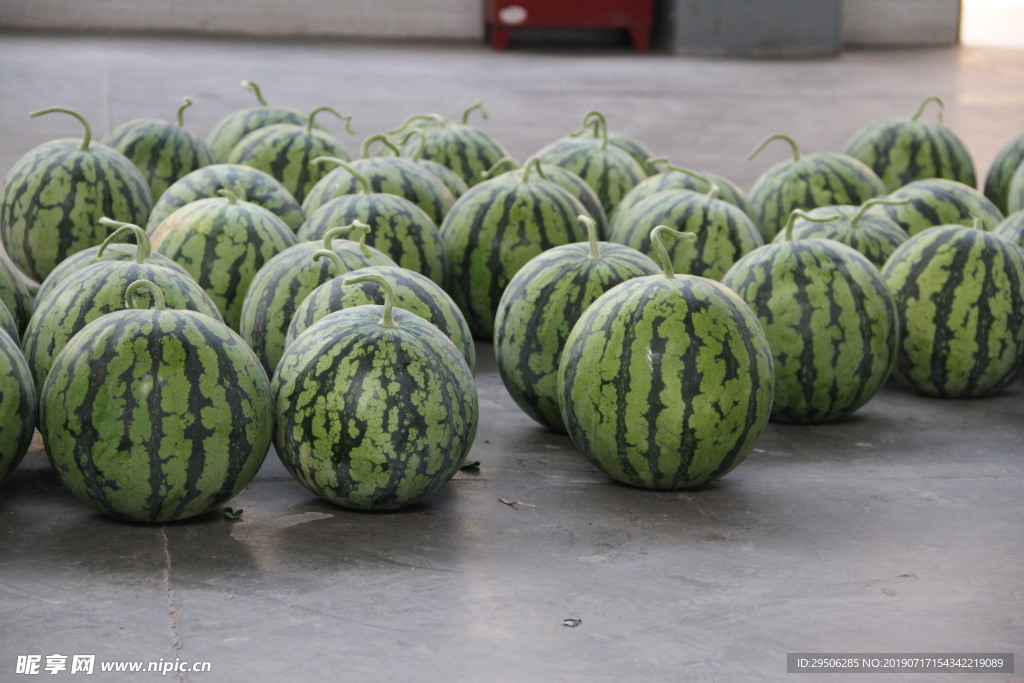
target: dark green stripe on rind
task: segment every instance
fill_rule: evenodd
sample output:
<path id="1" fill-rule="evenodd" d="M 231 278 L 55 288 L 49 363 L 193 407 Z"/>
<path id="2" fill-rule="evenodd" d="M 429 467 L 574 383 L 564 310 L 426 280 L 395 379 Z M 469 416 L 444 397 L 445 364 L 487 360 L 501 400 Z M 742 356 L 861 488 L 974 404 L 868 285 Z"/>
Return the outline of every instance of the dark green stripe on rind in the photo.
<path id="1" fill-rule="evenodd" d="M 389 509 L 405 505 L 436 491 L 448 481 L 463 463 L 475 436 L 478 420 L 478 398 L 471 373 L 458 349 L 431 324 L 404 310 L 394 310 L 397 329 L 380 326 L 382 307 L 370 305 L 335 312 L 310 327 L 285 353 L 271 383 L 276 407 L 275 449 L 288 470 L 312 492 L 338 505 L 360 509 Z"/>
<path id="2" fill-rule="evenodd" d="M 17 345 L 15 339 L 0 331 L 0 486 L 6 480 L 22 460 L 30 444 L 36 426 L 36 395 L 30 370 Z"/>
<path id="3" fill-rule="evenodd" d="M 204 141 L 177 125 L 155 119 L 143 119 L 121 124 L 101 141 L 122 153 L 136 165 L 148 182 L 154 200 L 158 200 L 165 190 L 182 177 L 195 170 L 215 163 L 216 159 Z"/>
<path id="4" fill-rule="evenodd" d="M 861 253 L 878 268 L 882 267 L 893 251 L 909 239 L 909 235 L 896 223 L 885 215 L 862 215 L 854 226 L 849 221 L 858 213 L 859 207 L 843 205 L 820 207 L 812 210 L 807 214 L 817 219 L 826 219 L 837 215 L 841 218 L 824 222 L 807 220 L 801 217 L 796 218 L 792 231 L 792 239 L 830 239 L 846 245 Z M 774 242 L 788 241 L 786 232 L 781 232 L 775 236 Z"/>
<path id="5" fill-rule="evenodd" d="M 774 384 L 771 355 L 766 336 L 748 306 L 726 287 L 708 279 L 686 276 L 669 279 L 659 275 L 630 280 L 605 293 L 584 312 L 568 339 L 559 370 L 559 402 L 572 440 L 590 461 L 615 480 L 647 488 L 672 489 L 696 486 L 723 476 L 745 459 L 769 419 Z"/>
<path id="6" fill-rule="evenodd" d="M 984 190 L 985 196 L 994 203 L 1005 216 L 1024 207 L 1024 203 L 1018 202 L 1015 209 L 1009 209 L 1009 195 L 1011 183 L 1015 173 L 1024 163 L 1024 133 L 1021 133 L 1001 148 L 992 161 L 985 179 Z"/>
<path id="7" fill-rule="evenodd" d="M 909 387 L 928 395 L 951 398 L 969 398 L 998 392 L 1016 378 L 1024 361 L 1024 251 L 1005 238 L 990 233 L 961 226 L 941 226 L 916 235 L 895 251 L 883 269 L 883 276 L 896 302 L 900 317 L 900 346 L 894 376 Z"/>
<path id="8" fill-rule="evenodd" d="M 622 150 L 614 146 L 602 149 L 600 143 L 593 139 L 568 138 L 557 141 L 540 150 L 537 155 L 544 163 L 559 166 L 575 173 L 586 182 L 600 199 L 606 216 L 610 216 L 618 204 L 632 188 L 648 176 L 639 163 Z"/>
<path id="9" fill-rule="evenodd" d="M 274 425 L 268 378 L 250 350 L 236 334 L 206 316 L 175 311 L 127 310 L 111 313 L 85 327 L 60 353 L 41 393 L 40 427 L 51 463 L 63 483 L 80 498 L 107 515 L 136 521 L 160 522 L 189 518 L 213 509 L 230 499 L 253 478 L 268 452 Z"/>
<path id="10" fill-rule="evenodd" d="M 889 194 L 887 198 L 892 201 L 911 200 L 910 204 L 898 205 L 878 205 L 870 208 L 865 215 L 882 215 L 891 219 L 912 236 L 935 226 L 953 224 L 972 226 L 975 218 L 980 219 L 985 230 L 990 230 L 1003 220 L 1003 215 L 993 203 L 976 190 L 961 183 L 945 179 L 927 179 L 911 183 Z"/>

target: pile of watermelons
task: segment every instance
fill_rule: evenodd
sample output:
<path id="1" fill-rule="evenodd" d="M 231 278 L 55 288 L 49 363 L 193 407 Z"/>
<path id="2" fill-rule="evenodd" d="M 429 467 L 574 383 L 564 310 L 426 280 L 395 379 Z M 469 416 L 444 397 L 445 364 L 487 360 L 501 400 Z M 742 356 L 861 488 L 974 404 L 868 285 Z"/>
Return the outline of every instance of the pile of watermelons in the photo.
<path id="1" fill-rule="evenodd" d="M 474 339 L 493 341 L 500 376 L 517 405 L 548 429 L 566 432 L 587 459 L 615 480 L 652 489 L 693 487 L 721 477 L 745 459 L 767 422 L 818 423 L 842 419 L 868 402 L 890 377 L 928 396 L 965 398 L 997 393 L 1019 377 L 1024 356 L 1024 133 L 1005 144 L 979 190 L 975 166 L 964 143 L 941 122 L 942 101 L 928 97 L 912 117 L 887 119 L 863 128 L 842 151 L 803 155 L 793 139 L 774 134 L 753 150 L 752 159 L 774 142 L 789 144 L 789 157 L 767 169 L 747 192 L 719 174 L 678 167 L 612 130 L 599 112 L 587 112 L 580 127 L 520 163 L 470 119 L 476 104 L 458 120 L 424 114 L 365 139 L 358 159 L 323 124 L 324 114 L 351 121 L 327 106 L 308 113 L 269 105 L 249 81 L 259 105 L 229 114 L 203 140 L 182 127 L 187 97 L 174 123 L 150 119 L 128 121 L 97 142 L 85 118 L 66 108 L 32 113 L 77 117 L 83 136 L 49 142 L 26 152 L 7 174 L 0 193 L 0 480 L 5 480 L 23 457 L 37 427 L 58 478 L 77 496 L 112 517 L 152 522 L 189 518 L 224 504 L 252 479 L 272 445 L 290 473 L 312 492 L 341 506 L 370 510 L 398 508 L 440 489 L 464 464 L 478 426 Z"/>

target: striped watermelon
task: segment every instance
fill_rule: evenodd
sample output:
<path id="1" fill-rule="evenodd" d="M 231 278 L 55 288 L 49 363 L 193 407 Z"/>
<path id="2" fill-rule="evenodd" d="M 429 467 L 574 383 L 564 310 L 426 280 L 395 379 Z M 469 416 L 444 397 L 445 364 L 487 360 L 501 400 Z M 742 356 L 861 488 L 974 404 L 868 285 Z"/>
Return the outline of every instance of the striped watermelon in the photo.
<path id="1" fill-rule="evenodd" d="M 158 200 L 165 190 L 180 178 L 197 169 L 215 163 L 216 159 L 207 144 L 201 139 L 184 129 L 183 124 L 184 110 L 193 103 L 187 96 L 178 111 L 176 125 L 157 119 L 136 119 L 118 126 L 101 141 L 123 154 L 137 166 L 147 180 L 154 200 Z"/>
<path id="2" fill-rule="evenodd" d="M 24 277 L 3 251 L 0 249 L 0 303 L 3 303 L 14 318 L 18 331 L 22 331 L 30 318 L 34 309 L 34 301 L 32 293 Z"/>
<path id="3" fill-rule="evenodd" d="M 665 274 L 631 279 L 604 293 L 587 308 L 571 331 L 559 365 L 558 400 L 570 437 L 590 462 L 617 481 L 651 489 L 676 489 L 701 485 L 725 475 L 747 456 L 769 419 L 774 383 L 771 352 L 765 335 L 753 312 L 735 293 L 715 281 L 695 276 L 675 276 L 666 253 L 660 253 Z M 660 245 L 660 233 L 670 229 L 661 226 L 652 241 Z"/>
<path id="4" fill-rule="evenodd" d="M 1007 193 L 1006 204 L 1008 213 L 1014 213 L 1024 209 L 1024 162 L 1017 169 L 1011 177 Z"/>
<path id="5" fill-rule="evenodd" d="M 439 179 L 452 194 L 453 201 L 458 198 L 468 190 L 469 186 L 456 172 L 447 166 L 432 160 L 422 158 L 422 152 L 426 141 L 423 131 L 419 129 L 412 129 L 398 143 L 403 146 L 414 138 L 419 141 L 419 146 L 412 149 L 406 156 Z M 366 151 L 374 140 L 380 139 L 385 146 L 394 151 L 396 155 L 402 154 L 400 148 L 392 144 L 388 134 L 384 134 L 369 137 L 363 147 Z M 362 157 L 367 158 L 371 155 L 364 151 Z"/>
<path id="6" fill-rule="evenodd" d="M 238 164 L 214 164 L 194 171 L 174 183 L 155 204 L 146 227 L 151 234 L 171 213 L 189 203 L 202 199 L 219 197 L 220 190 L 229 190 L 245 196 L 247 201 L 271 211 L 295 231 L 307 218 L 298 202 L 282 184 L 267 173 L 251 167 Z"/>
<path id="7" fill-rule="evenodd" d="M 959 182 L 946 179 L 926 179 L 910 183 L 886 196 L 893 203 L 872 207 L 866 215 L 881 215 L 893 220 L 911 236 L 935 226 L 946 224 L 959 224 L 972 227 L 975 218 L 980 219 L 985 229 L 990 230 L 1003 220 L 1003 215 L 993 203 L 976 190 Z"/>
<path id="8" fill-rule="evenodd" d="M 968 398 L 992 394 L 1009 385 L 1018 375 L 1024 362 L 1024 250 L 1006 238 L 986 231 L 958 225 L 942 225 L 916 235 L 895 251 L 883 268 L 882 274 L 896 302 L 900 318 L 901 337 L 894 375 L 900 382 L 923 394 L 948 398 Z"/>
<path id="9" fill-rule="evenodd" d="M 352 283 L 364 275 L 374 275 L 389 281 L 395 293 L 394 306 L 415 314 L 433 324 L 453 342 L 463 355 L 471 371 L 475 372 L 476 362 L 475 346 L 469 327 L 454 301 L 440 286 L 419 273 L 392 265 L 378 265 L 363 267 L 350 272 L 333 251 L 321 250 L 314 254 L 314 259 L 326 258 L 335 264 L 337 276 L 317 287 L 298 306 L 289 325 L 285 342 L 286 349 L 304 330 L 331 313 L 351 307 L 370 304 L 384 305 L 384 293 L 381 287 L 370 280 Z"/>
<path id="10" fill-rule="evenodd" d="M 249 133 L 266 126 L 277 124 L 307 125 L 308 117 L 296 109 L 270 106 L 263 97 L 260 89 L 253 81 L 243 80 L 241 86 L 254 93 L 260 106 L 235 111 L 223 118 L 208 134 L 206 142 L 218 161 L 225 162 L 234 146 Z"/>
<path id="11" fill-rule="evenodd" d="M 6 306 L 1 300 L 0 303 L 0 331 L 5 333 L 18 345 L 20 345 L 20 333 L 14 317 Z"/>
<path id="12" fill-rule="evenodd" d="M 274 425 L 268 377 L 241 338 L 215 319 L 197 312 L 163 309 L 159 287 L 141 280 L 127 288 L 128 301 L 140 289 L 147 288 L 155 309 L 130 308 L 109 313 L 84 327 L 57 357 L 40 394 L 40 427 L 49 460 L 61 481 L 76 496 L 106 515 L 125 520 L 158 523 L 189 518 L 211 511 L 230 499 L 252 480 L 268 453 Z"/>
<path id="13" fill-rule="evenodd" d="M 598 227 L 592 217 L 580 216 L 588 230 L 589 241 L 554 247 L 533 258 L 515 274 L 500 299 L 494 325 L 494 349 L 497 365 L 504 385 L 517 404 L 532 418 L 549 429 L 565 433 L 566 428 L 558 406 L 557 381 L 560 356 L 573 325 L 587 307 L 599 296 L 612 287 L 631 278 L 660 273 L 657 264 L 639 251 L 619 244 L 598 241 Z"/>
<path id="14" fill-rule="evenodd" d="M 653 257 L 656 251 L 649 235 L 656 226 L 663 225 L 696 235 L 696 242 L 679 242 L 668 248 L 674 271 L 719 280 L 732 265 L 744 254 L 764 244 L 760 231 L 751 219 L 739 208 L 715 197 L 717 186 L 713 186 L 710 194 L 701 194 L 691 190 L 666 190 L 650 196 L 636 204 L 620 217 L 614 230 L 609 237 L 610 241 L 626 245 Z"/>
<path id="15" fill-rule="evenodd" d="M 1007 218 L 991 230 L 992 232 L 1006 238 L 1024 248 L 1024 210 L 1020 210 L 1006 217 Z"/>
<path id="16" fill-rule="evenodd" d="M 455 345 L 433 325 L 409 312 L 393 308 L 395 294 L 386 280 L 366 275 L 386 289 L 385 304 L 359 306 L 332 313 L 307 329 L 285 352 L 272 381 L 276 420 L 274 444 L 281 461 L 297 480 L 320 497 L 343 507 L 367 510 L 387 510 L 407 505 L 438 490 L 456 473 L 470 450 L 478 425 L 478 400 L 471 370 Z"/>
<path id="17" fill-rule="evenodd" d="M 223 197 L 198 200 L 178 209 L 164 220 L 151 235 L 152 247 L 185 268 L 213 300 L 227 325 L 234 330 L 238 329 L 244 297 L 252 279 L 269 259 L 298 242 L 295 234 L 280 218 L 266 209 L 242 200 L 229 190 L 222 190 Z"/>
<path id="18" fill-rule="evenodd" d="M 52 108 L 33 112 L 32 117 L 58 112 L 72 115 L 82 123 L 86 133 L 81 140 L 63 139 L 45 143 L 31 150 L 16 162 L 0 187 L 0 238 L 7 253 L 20 271 L 40 283 L 58 263 L 71 254 L 102 242 L 108 233 L 99 223 L 101 216 L 115 216 L 136 224 L 144 223 L 153 205 L 152 194 L 144 177 L 131 161 L 106 145 L 92 142 L 90 125 L 81 115 L 68 109 Z"/>
<path id="19" fill-rule="evenodd" d="M 552 247 L 585 240 L 586 234 L 577 217 L 586 212 L 581 203 L 555 183 L 542 179 L 536 169 L 540 161 L 536 159 L 519 172 L 519 181 L 512 182 L 507 178 L 492 179 L 473 187 L 456 202 L 440 227 L 448 271 L 448 290 L 462 311 L 474 335 L 483 339 L 491 339 L 495 313 L 503 291 L 516 272 L 532 258 Z"/>
<path id="20" fill-rule="evenodd" d="M 606 215 L 611 215 L 617 205 L 630 190 L 648 176 L 643 166 L 622 149 L 610 143 L 606 122 L 603 116 L 591 111 L 584 120 L 593 122 L 596 131 L 593 136 L 563 138 L 548 145 L 536 153 L 543 163 L 562 167 L 576 174 L 590 186 L 600 199 Z"/>
<path id="21" fill-rule="evenodd" d="M 808 220 L 798 214 L 787 230 L 776 235 L 774 242 L 788 241 L 792 239 L 831 239 L 846 245 L 859 252 L 880 269 L 895 249 L 909 239 L 909 235 L 893 220 L 884 215 L 867 213 L 873 206 L 891 204 L 890 200 L 883 198 L 873 198 L 860 206 L 842 205 L 817 207 L 806 214 L 813 219 L 827 219 L 834 216 L 836 220 Z M 896 203 L 909 203 L 909 198 Z M 791 237 L 787 237 L 787 232 L 791 232 Z"/>
<path id="22" fill-rule="evenodd" d="M 319 157 L 334 157 L 349 160 L 349 155 L 340 141 L 327 132 L 314 128 L 316 116 L 322 112 L 328 112 L 345 121 L 347 133 L 355 134 L 350 125 L 351 116 L 343 116 L 333 109 L 325 106 L 316 109 L 309 114 L 307 125 L 277 124 L 262 127 L 248 134 L 237 143 L 225 160 L 229 163 L 236 163 L 259 169 L 279 180 L 294 198 L 301 203 L 321 178 L 328 173 L 330 169 L 310 162 Z"/>
<path id="23" fill-rule="evenodd" d="M 53 288 L 45 299 L 40 301 L 22 337 L 22 348 L 38 388 L 40 388 L 57 355 L 70 339 L 92 321 L 110 312 L 124 308 L 124 292 L 129 285 L 140 279 L 151 281 L 161 289 L 165 300 L 171 308 L 197 311 L 220 321 L 220 314 L 215 304 L 190 276 L 146 261 L 144 255 L 148 248 L 145 232 L 137 226 L 124 224 L 106 238 L 111 242 L 132 231 L 142 248 L 137 250 L 133 261 L 98 261 L 82 269 Z"/>
<path id="24" fill-rule="evenodd" d="M 873 397 L 888 379 L 895 361 L 898 330 L 895 304 L 876 266 L 856 250 L 831 239 L 793 239 L 793 223 L 801 212 L 796 210 L 785 233 L 791 239 L 766 245 L 744 256 L 722 277 L 722 283 L 737 293 L 753 309 L 765 331 L 773 355 L 775 378 L 775 395 L 771 416 L 774 421 L 790 423 L 823 423 L 847 417 Z M 803 213 L 805 221 L 820 220 Z"/>
<path id="25" fill-rule="evenodd" d="M 618 132 L 605 130 L 609 144 L 621 149 L 638 162 L 648 176 L 658 171 L 652 162 L 654 155 L 645 145 L 630 137 Z M 589 136 L 598 140 L 602 135 L 602 127 L 607 128 L 605 117 L 600 112 L 592 111 L 585 115 L 581 130 L 568 137 L 584 137 Z"/>
<path id="26" fill-rule="evenodd" d="M 862 162 L 847 155 L 831 152 L 823 152 L 802 156 L 795 141 L 785 135 L 773 135 L 764 140 L 747 158 L 752 160 L 773 140 L 784 140 L 791 146 L 793 158 L 777 163 L 759 176 L 747 195 L 751 216 L 760 228 L 766 242 L 770 242 L 785 225 L 793 209 L 809 210 L 820 206 L 850 204 L 859 205 L 871 198 L 883 195 L 887 192 L 884 184 L 873 171 Z"/>
<path id="27" fill-rule="evenodd" d="M 5 482 L 25 456 L 35 431 L 37 412 L 36 394 L 30 370 L 18 346 L 16 340 L 0 329 L 0 486 Z"/>
<path id="28" fill-rule="evenodd" d="M 997 154 L 990 165 L 984 184 L 984 194 L 989 199 L 1006 215 L 1024 207 L 1024 192 L 1018 198 L 1018 202 L 1015 209 L 1009 209 L 1009 193 L 1012 180 L 1016 171 L 1024 165 L 1024 132 L 1009 141 Z M 1024 176 L 1020 182 L 1024 183 Z M 1024 191 L 1024 185 L 1020 189 Z"/>
<path id="29" fill-rule="evenodd" d="M 381 252 L 366 245 L 364 240 L 370 226 L 358 223 L 328 230 L 321 239 L 301 242 L 287 248 L 267 261 L 251 280 L 243 301 L 238 331 L 254 351 L 269 374 L 273 372 L 285 347 L 286 333 L 298 306 L 318 286 L 334 278 L 335 272 L 330 263 L 315 261 L 312 256 L 320 249 L 330 249 L 338 255 L 347 269 L 354 270 L 373 265 L 396 265 L 391 259 Z"/>
<path id="30" fill-rule="evenodd" d="M 964 142 L 942 123 L 943 101 L 937 97 L 928 97 L 922 101 L 916 113 L 910 118 L 887 118 L 868 125 L 854 136 L 843 149 L 844 153 L 865 163 L 881 178 L 889 192 L 914 181 L 930 178 L 947 178 L 974 187 L 977 181 L 974 163 Z M 929 103 L 936 103 L 939 108 L 938 121 L 921 120 L 921 116 Z"/>

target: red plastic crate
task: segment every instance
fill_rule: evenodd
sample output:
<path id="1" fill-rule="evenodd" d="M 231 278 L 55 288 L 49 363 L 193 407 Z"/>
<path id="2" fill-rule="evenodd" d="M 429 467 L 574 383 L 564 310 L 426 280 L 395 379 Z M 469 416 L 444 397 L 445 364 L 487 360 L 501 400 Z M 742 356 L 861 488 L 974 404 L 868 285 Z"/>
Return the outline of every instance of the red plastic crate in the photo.
<path id="1" fill-rule="evenodd" d="M 491 46 L 500 51 L 507 47 L 512 29 L 521 27 L 620 28 L 628 30 L 634 50 L 645 51 L 649 49 L 653 22 L 654 0 L 485 0 L 484 7 L 486 25 Z"/>

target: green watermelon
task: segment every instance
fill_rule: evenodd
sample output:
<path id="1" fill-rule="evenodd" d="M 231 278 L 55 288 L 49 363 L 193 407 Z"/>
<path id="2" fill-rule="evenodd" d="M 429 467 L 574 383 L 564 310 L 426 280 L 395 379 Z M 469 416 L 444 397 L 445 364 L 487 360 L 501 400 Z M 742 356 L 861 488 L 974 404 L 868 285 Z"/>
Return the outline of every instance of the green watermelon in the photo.
<path id="1" fill-rule="evenodd" d="M 330 249 L 338 255 L 346 268 L 353 270 L 372 265 L 395 265 L 391 259 L 381 252 L 366 245 L 364 240 L 370 226 L 356 222 L 349 225 L 331 229 L 319 240 L 303 241 L 287 248 L 267 261 L 251 280 L 242 305 L 238 331 L 254 351 L 269 374 L 273 373 L 284 348 L 287 330 L 297 307 L 317 286 L 334 278 L 332 264 L 313 260 L 313 254 L 322 249 Z M 344 235 L 348 239 L 338 239 Z"/>
<path id="2" fill-rule="evenodd" d="M 899 314 L 901 335 L 894 377 L 919 393 L 943 398 L 969 398 L 996 393 L 1016 379 L 1024 362 L 1024 250 L 1006 238 L 990 232 L 960 225 L 942 225 L 917 234 L 896 250 L 884 266 L 882 274 L 895 300 Z"/>
<path id="3" fill-rule="evenodd" d="M 215 304 L 191 276 L 146 261 L 145 254 L 148 250 L 147 236 L 139 226 L 124 224 L 108 236 L 108 241 L 112 242 L 128 232 L 134 232 L 140 246 L 133 261 L 98 261 L 82 269 L 55 286 L 39 303 L 22 336 L 22 348 L 38 388 L 40 388 L 56 356 L 67 342 L 90 322 L 106 314 L 124 308 L 124 290 L 136 280 L 144 279 L 152 282 L 162 289 L 162 295 L 170 308 L 192 310 L 220 320 L 220 314 Z"/>
<path id="4" fill-rule="evenodd" d="M 475 372 L 476 362 L 474 342 L 469 327 L 454 301 L 440 286 L 419 273 L 392 265 L 366 266 L 350 272 L 337 254 L 328 250 L 319 250 L 314 254 L 313 259 L 325 258 L 334 263 L 337 276 L 323 283 L 304 298 L 295 311 L 286 335 L 285 348 L 300 334 L 313 324 L 331 313 L 356 306 L 370 304 L 384 305 L 384 293 L 380 286 L 369 280 L 352 283 L 364 275 L 375 275 L 387 280 L 393 287 L 395 294 L 394 306 L 415 314 L 433 324 L 453 342 L 463 355 L 471 371 Z"/>
<path id="5" fill-rule="evenodd" d="M 578 318 L 595 299 L 613 286 L 632 278 L 661 272 L 656 263 L 635 249 L 618 244 L 598 241 L 598 226 L 591 217 L 580 216 L 588 230 L 589 241 L 554 247 L 533 258 L 515 274 L 500 299 L 494 323 L 494 353 L 502 381 L 515 402 L 532 418 L 547 428 L 564 433 L 566 428 L 558 406 L 557 384 L 559 359 L 570 331 Z"/>
<path id="6" fill-rule="evenodd" d="M 34 301 L 32 292 L 22 274 L 1 249 L 0 252 L 0 303 L 3 303 L 14 318 L 19 332 L 23 330 L 34 310 Z"/>
<path id="7" fill-rule="evenodd" d="M 912 182 L 886 196 L 890 203 L 877 205 L 869 210 L 866 215 L 878 215 L 887 217 L 895 222 L 911 236 L 938 225 L 957 224 L 972 226 L 975 218 L 979 218 L 986 230 L 990 230 L 1003 220 L 1003 215 L 993 203 L 975 189 L 959 182 L 946 179 L 927 179 Z"/>
<path id="8" fill-rule="evenodd" d="M 798 216 L 806 221 L 835 221 L 832 216 L 820 220 L 796 210 L 784 235 L 788 239 L 758 248 L 738 260 L 721 280 L 751 306 L 765 331 L 773 355 L 776 393 L 771 414 L 774 421 L 805 424 L 822 423 L 847 417 L 868 402 L 880 390 L 891 373 L 895 361 L 898 330 L 895 304 L 876 266 L 856 250 L 831 239 L 806 238 L 794 240 L 793 224 Z"/>
<path id="9" fill-rule="evenodd" d="M 584 118 L 581 130 L 568 137 L 584 137 L 588 136 L 598 139 L 603 135 L 607 135 L 609 144 L 621 149 L 634 159 L 644 170 L 645 174 L 649 176 L 657 172 L 656 168 L 653 163 L 654 156 L 648 148 L 637 140 L 618 132 L 607 130 L 602 134 L 602 127 L 607 128 L 607 123 L 602 113 L 595 111 L 590 111 Z"/>
<path id="10" fill-rule="evenodd" d="M 1024 209 L 1009 215 L 1002 222 L 992 229 L 992 232 L 1006 238 L 1024 248 Z"/>
<path id="11" fill-rule="evenodd" d="M 6 306 L 1 300 L 0 303 L 0 330 L 8 335 L 16 344 L 20 344 L 20 334 L 14 317 Z"/>
<path id="12" fill-rule="evenodd" d="M 155 523 L 186 519 L 208 512 L 228 501 L 252 480 L 268 453 L 273 431 L 273 412 L 267 376 L 243 340 L 216 319 L 196 312 L 164 309 L 158 286 L 139 280 L 127 289 L 128 302 L 139 289 L 147 289 L 155 309 L 130 308 L 109 313 L 84 327 L 59 353 L 40 393 L 40 428 L 48 457 L 61 481 L 77 497 L 106 515 L 125 520 Z"/>
<path id="13" fill-rule="evenodd" d="M 295 234 L 278 216 L 263 208 L 243 200 L 229 190 L 221 190 L 223 197 L 198 200 L 175 211 L 162 222 L 151 235 L 152 247 L 185 268 L 214 301 L 226 324 L 233 330 L 238 329 L 244 297 L 252 279 L 269 259 L 298 242 Z"/>
<path id="14" fill-rule="evenodd" d="M 259 102 L 259 106 L 236 111 L 223 118 L 208 134 L 206 142 L 218 161 L 225 162 L 234 146 L 248 134 L 262 127 L 277 124 L 307 125 L 309 117 L 293 108 L 269 106 L 257 85 L 250 80 L 242 80 L 242 87 L 253 92 Z"/>
<path id="15" fill-rule="evenodd" d="M 276 422 L 274 446 L 283 464 L 298 481 L 324 499 L 344 507 L 366 510 L 386 510 L 404 506 L 436 492 L 458 471 L 470 449 L 478 424 L 478 399 L 471 370 L 455 344 L 434 326 L 410 312 L 393 308 L 395 295 L 387 279 L 365 275 L 385 288 L 385 304 L 357 306 L 332 313 L 308 328 L 285 352 L 272 380 Z"/>
<path id="16" fill-rule="evenodd" d="M 771 353 L 766 336 L 753 312 L 736 294 L 718 282 L 696 276 L 674 276 L 664 245 L 658 250 L 665 274 L 630 279 L 601 295 L 584 311 L 569 335 L 559 364 L 558 391 L 560 408 L 571 439 L 589 461 L 611 478 L 631 485 L 654 489 L 678 489 L 701 485 L 725 475 L 744 459 L 769 420 L 774 384 Z M 660 234 L 671 229 L 660 226 L 651 241 L 661 245 Z"/>
<path id="17" fill-rule="evenodd" d="M 1014 213 L 1020 210 L 1024 209 L 1024 163 L 1021 163 L 1011 177 L 1007 192 L 1006 204 L 1007 208 L 1007 213 Z"/>
<path id="18" fill-rule="evenodd" d="M 16 162 L 0 187 L 0 238 L 7 253 L 18 269 L 40 283 L 55 266 L 71 254 L 102 242 L 108 233 L 98 220 L 104 216 L 115 216 L 135 224 L 144 223 L 153 205 L 152 194 L 144 177 L 130 160 L 106 145 L 92 142 L 90 126 L 82 116 L 68 109 L 52 108 L 33 112 L 30 116 L 35 117 L 52 113 L 65 113 L 77 117 L 86 131 L 82 140 L 62 139 L 45 143 L 31 150 Z"/>
<path id="19" fill-rule="evenodd" d="M 322 112 L 328 112 L 345 121 L 347 133 L 354 134 L 350 124 L 351 117 L 342 115 L 333 109 L 325 106 L 316 109 L 309 114 L 307 125 L 277 124 L 262 127 L 248 134 L 237 143 L 225 160 L 229 163 L 236 163 L 259 169 L 279 180 L 293 197 L 301 203 L 321 178 L 330 170 L 311 161 L 319 157 L 336 157 L 347 161 L 351 158 L 340 141 L 325 131 L 314 128 L 316 116 Z"/>
<path id="20" fill-rule="evenodd" d="M 984 195 L 993 202 L 1002 213 L 1009 214 L 1024 207 L 1023 196 L 1018 198 L 1016 209 L 1009 209 L 1009 193 L 1012 180 L 1016 171 L 1024 165 L 1024 133 L 1021 133 L 1001 148 L 992 162 L 987 173 L 984 185 Z"/>
<path id="21" fill-rule="evenodd" d="M 400 140 L 399 144 L 404 146 L 409 140 L 416 138 L 421 144 L 408 153 L 407 157 L 432 174 L 442 182 L 452 195 L 453 201 L 458 198 L 468 190 L 469 185 L 453 170 L 447 166 L 432 160 L 422 158 L 422 152 L 426 141 L 423 131 L 419 129 L 412 129 Z M 364 150 L 368 149 L 373 140 L 380 139 L 382 143 L 397 155 L 402 153 L 398 146 L 393 145 L 388 134 L 383 134 L 369 137 L 364 145 Z M 364 151 L 362 157 L 367 158 L 371 155 Z"/>
<path id="22" fill-rule="evenodd" d="M 974 163 L 964 142 L 942 123 L 943 101 L 937 97 L 928 97 L 922 101 L 916 113 L 910 118 L 887 118 L 868 125 L 854 136 L 845 146 L 844 153 L 865 163 L 881 178 L 889 192 L 914 181 L 930 178 L 947 178 L 974 187 L 977 182 Z M 938 122 L 920 119 L 928 103 L 935 102 L 939 108 Z"/>
<path id="23" fill-rule="evenodd" d="M 201 139 L 184 129 L 184 110 L 193 103 L 187 96 L 178 111 L 176 125 L 157 119 L 136 119 L 118 126 L 101 141 L 125 155 L 139 168 L 149 185 L 154 200 L 158 200 L 167 188 L 182 177 L 199 168 L 213 164 L 216 160 L 208 145 Z"/>
<path id="24" fill-rule="evenodd" d="M 146 226 L 151 234 L 171 213 L 189 203 L 202 199 L 219 197 L 220 190 L 229 190 L 245 196 L 247 201 L 265 208 L 279 217 L 293 230 L 297 230 L 307 218 L 298 202 L 282 184 L 270 175 L 255 168 L 238 164 L 214 164 L 197 170 L 183 177 L 168 188 L 154 206 Z"/>
<path id="25" fill-rule="evenodd" d="M 5 482 L 25 456 L 35 431 L 37 412 L 36 394 L 30 370 L 18 346 L 16 340 L 0 329 L 0 486 Z"/>
<path id="26" fill-rule="evenodd" d="M 586 234 L 577 217 L 586 212 L 581 203 L 558 185 L 539 176 L 539 159 L 535 159 L 519 172 L 519 181 L 513 182 L 504 177 L 490 180 L 473 187 L 458 200 L 446 217 L 440 228 L 448 271 L 448 290 L 462 311 L 474 335 L 483 339 L 491 339 L 495 313 L 505 287 L 518 270 L 533 257 L 552 247 L 585 240 Z"/>

